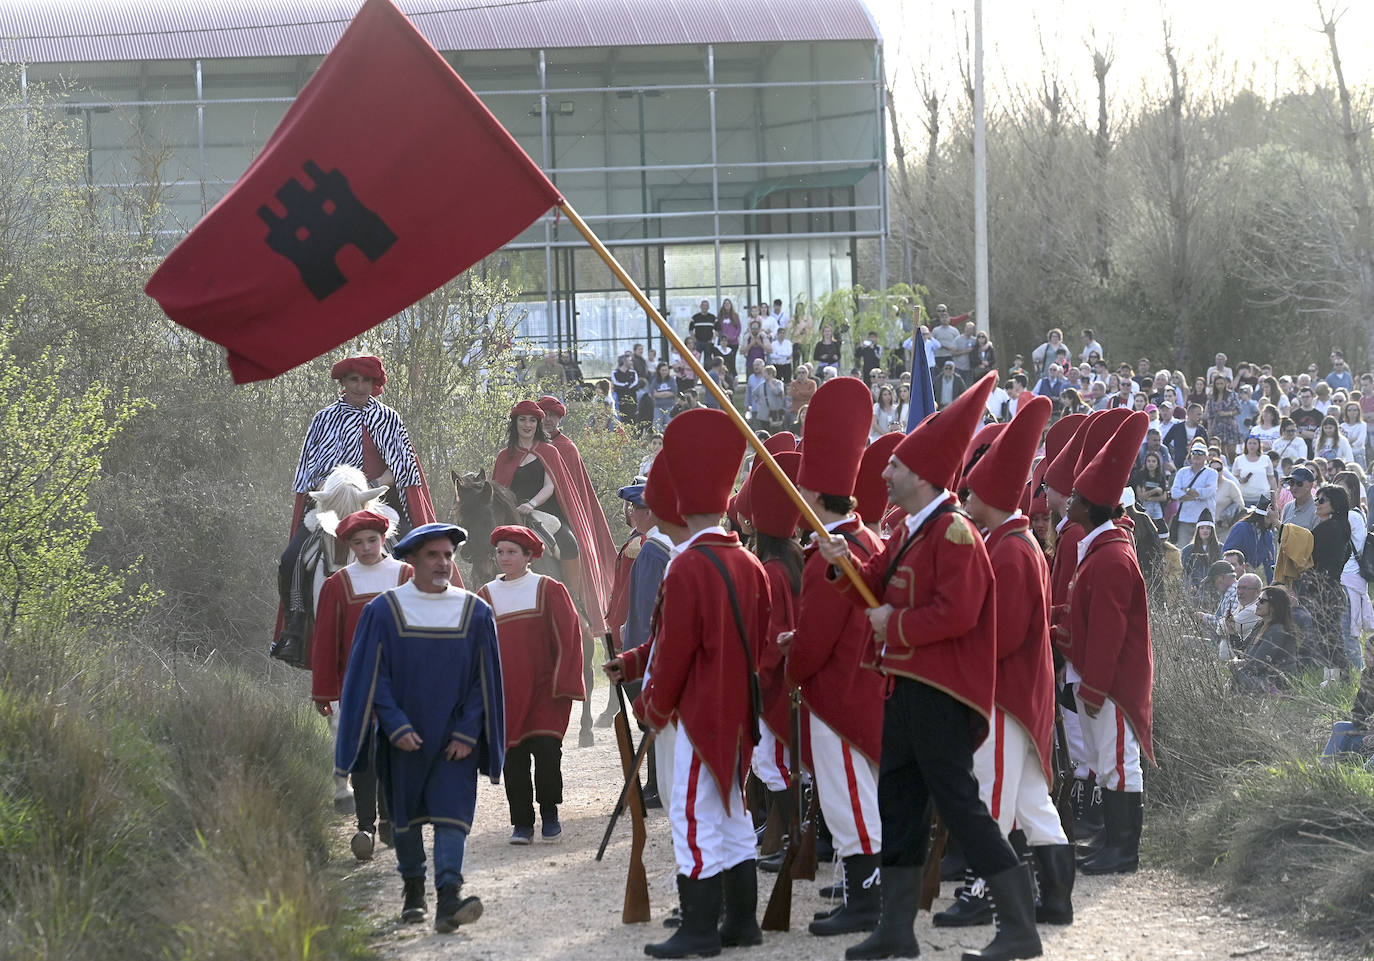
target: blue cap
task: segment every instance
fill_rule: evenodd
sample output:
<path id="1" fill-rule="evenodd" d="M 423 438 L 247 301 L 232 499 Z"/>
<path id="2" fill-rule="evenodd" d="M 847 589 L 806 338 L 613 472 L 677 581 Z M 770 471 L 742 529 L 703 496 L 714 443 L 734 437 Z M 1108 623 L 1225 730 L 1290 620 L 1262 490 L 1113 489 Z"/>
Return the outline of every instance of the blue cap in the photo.
<path id="1" fill-rule="evenodd" d="M 435 522 L 418 526 L 405 535 L 394 547 L 392 555 L 398 559 L 402 559 L 428 541 L 441 537 L 448 537 L 455 547 L 467 539 L 467 531 L 456 525 Z"/>
<path id="2" fill-rule="evenodd" d="M 620 498 L 629 502 L 636 507 L 645 508 L 646 505 L 643 499 L 643 493 L 645 488 L 645 484 L 635 484 L 619 488 L 617 493 Z"/>

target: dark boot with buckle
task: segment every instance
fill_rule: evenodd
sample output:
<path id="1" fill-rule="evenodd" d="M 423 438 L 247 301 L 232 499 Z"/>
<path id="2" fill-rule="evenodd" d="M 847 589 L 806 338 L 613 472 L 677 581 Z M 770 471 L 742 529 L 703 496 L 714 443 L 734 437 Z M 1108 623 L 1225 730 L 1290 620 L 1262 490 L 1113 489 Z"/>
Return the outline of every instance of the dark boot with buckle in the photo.
<path id="1" fill-rule="evenodd" d="M 403 906 L 401 918 L 404 923 L 418 923 L 424 920 L 426 913 L 425 888 L 425 879 L 423 875 L 419 877 L 403 878 Z"/>
<path id="2" fill-rule="evenodd" d="M 1076 779 L 1070 790 L 1074 813 L 1074 838 L 1081 849 L 1094 850 L 1101 847 L 1104 826 L 1101 791 L 1097 790 L 1092 779 Z"/>
<path id="3" fill-rule="evenodd" d="M 461 897 L 463 880 L 460 874 L 457 882 L 439 887 L 437 893 L 435 927 L 437 933 L 445 934 L 456 932 L 461 925 L 475 923 L 483 914 L 483 904 L 476 896 Z"/>
<path id="4" fill-rule="evenodd" d="M 724 947 L 744 947 L 760 945 L 764 938 L 757 920 L 758 882 L 755 859 L 750 859 L 722 872 L 723 919 L 719 930 L 720 944 Z"/>
<path id="5" fill-rule="evenodd" d="M 1040 896 L 1036 906 L 1036 922 L 1060 925 L 1072 924 L 1073 910 L 1071 896 L 1075 879 L 1075 862 L 1072 844 L 1057 844 L 1031 848 L 1038 871 Z"/>
<path id="6" fill-rule="evenodd" d="M 932 921 L 935 927 L 961 927 L 986 925 L 993 923 L 993 905 L 987 893 L 985 881 L 977 876 L 972 870 L 966 870 L 963 884 L 955 894 L 955 899 L 949 908 L 933 915 Z"/>
<path id="7" fill-rule="evenodd" d="M 916 958 L 921 953 L 914 933 L 914 922 L 919 907 L 923 876 L 922 865 L 910 866 L 883 866 L 880 870 L 880 884 L 881 914 L 876 928 L 868 938 L 845 951 L 846 961 L 869 961 L 869 959 Z"/>
<path id="8" fill-rule="evenodd" d="M 1023 864 L 1018 864 L 988 878 L 987 886 L 994 905 L 996 929 L 994 939 L 984 949 L 964 952 L 961 961 L 1009 961 L 1039 957 L 1043 949 L 1036 927 L 1033 888 L 1029 869 Z"/>
<path id="9" fill-rule="evenodd" d="M 681 911 L 679 927 L 665 942 L 646 944 L 644 950 L 646 955 L 657 958 L 711 957 L 721 954 L 721 941 L 717 925 L 721 913 L 723 885 L 720 874 L 704 879 L 695 879 L 679 874 L 677 880 Z"/>
<path id="10" fill-rule="evenodd" d="M 825 936 L 875 930 L 882 912 L 879 861 L 879 854 L 858 854 L 843 858 L 844 877 L 844 902 L 839 910 L 822 919 L 814 920 L 807 928 L 812 935 Z"/>
<path id="11" fill-rule="evenodd" d="M 1089 875 L 1132 873 L 1138 869 L 1138 852 L 1143 820 L 1143 795 L 1139 792 L 1104 791 L 1104 817 L 1108 826 L 1109 841 L 1099 853 L 1081 862 L 1079 867 L 1082 873 Z"/>

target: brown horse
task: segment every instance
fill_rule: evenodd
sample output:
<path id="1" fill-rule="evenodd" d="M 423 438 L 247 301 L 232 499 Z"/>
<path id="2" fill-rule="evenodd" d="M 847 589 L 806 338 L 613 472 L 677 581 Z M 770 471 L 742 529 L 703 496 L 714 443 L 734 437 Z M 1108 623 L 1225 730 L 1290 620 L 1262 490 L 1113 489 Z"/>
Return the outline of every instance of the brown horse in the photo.
<path id="1" fill-rule="evenodd" d="M 508 488 L 487 478 L 483 470 L 461 474 L 451 470 L 451 477 L 458 499 L 459 522 L 469 534 L 459 551 L 461 557 L 472 565 L 472 585 L 474 589 L 499 575 L 490 541 L 491 532 L 500 526 L 513 525 L 532 530 L 545 544 L 545 553 L 531 563 L 531 569 L 563 583 L 562 566 L 558 559 L 554 537 L 537 523 L 519 513 L 516 508 L 516 498 Z M 595 643 L 585 629 L 588 622 L 582 599 L 573 593 L 583 627 L 584 678 L 587 695 L 583 700 L 579 744 L 584 747 L 593 745 L 590 696 L 595 680 L 594 660 Z"/>

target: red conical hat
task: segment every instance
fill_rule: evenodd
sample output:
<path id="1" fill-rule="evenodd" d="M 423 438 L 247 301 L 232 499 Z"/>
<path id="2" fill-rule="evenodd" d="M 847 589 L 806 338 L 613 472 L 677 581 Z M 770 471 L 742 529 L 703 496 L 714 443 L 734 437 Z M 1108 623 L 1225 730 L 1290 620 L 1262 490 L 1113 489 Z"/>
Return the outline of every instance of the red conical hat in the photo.
<path id="1" fill-rule="evenodd" d="M 1094 457 L 1088 463 L 1075 480 L 1074 490 L 1077 495 L 1095 505 L 1113 507 L 1119 503 L 1149 426 L 1149 416 L 1142 411 L 1130 412 L 1125 421 Z"/>
<path id="2" fill-rule="evenodd" d="M 1131 412 L 1128 408 L 1119 407 L 1103 411 L 1089 417 L 1085 427 L 1084 440 L 1075 469 L 1075 478 L 1103 448 L 1130 416 Z"/>
<path id="3" fill-rule="evenodd" d="M 782 486 L 768 468 L 762 467 L 749 478 L 749 496 L 753 526 L 758 532 L 775 537 L 786 538 L 794 536 L 800 516 L 800 510 L 784 492 Z M 802 454 L 795 452 L 782 452 L 774 457 L 790 480 L 795 481 L 802 458 Z"/>
<path id="4" fill-rule="evenodd" d="M 796 481 L 808 490 L 842 496 L 852 494 L 855 489 L 862 459 L 873 419 L 873 396 L 862 380 L 852 377 L 839 377 L 828 381 L 816 390 L 808 405 L 805 428 L 806 444 Z"/>
<path id="5" fill-rule="evenodd" d="M 687 526 L 677 507 L 677 496 L 670 469 L 667 461 L 661 453 L 652 461 L 642 497 L 646 505 L 654 516 L 666 523 L 680 527 Z"/>
<path id="6" fill-rule="evenodd" d="M 1093 418 L 1085 415 L 1077 424 L 1074 432 L 1064 443 L 1057 454 L 1052 458 L 1046 458 L 1049 463 L 1044 474 L 1044 481 L 1047 487 L 1066 496 L 1072 490 L 1078 459 L 1083 447 L 1088 422 Z"/>
<path id="7" fill-rule="evenodd" d="M 985 425 L 978 430 L 970 440 L 964 455 L 959 482 L 960 487 L 967 487 L 967 480 L 975 465 L 987 454 L 993 443 L 1006 427 L 1006 423 L 992 423 Z"/>
<path id="8" fill-rule="evenodd" d="M 1048 459 L 1042 459 L 1035 467 L 1030 481 L 1023 495 L 1020 509 L 1029 516 L 1049 513 L 1050 509 L 1047 497 L 1042 488 L 1045 472 L 1049 465 Z"/>
<path id="9" fill-rule="evenodd" d="M 1072 414 L 1063 416 L 1051 426 L 1045 435 L 1044 448 L 1046 461 L 1052 462 L 1087 418 L 1087 414 Z"/>
<path id="10" fill-rule="evenodd" d="M 991 371 L 944 408 L 930 415 L 914 428 L 895 449 L 894 454 L 904 465 L 930 484 L 948 489 L 957 483 L 963 464 L 963 455 L 971 438 L 982 420 L 987 399 L 996 383 L 996 373 Z"/>
<path id="11" fill-rule="evenodd" d="M 998 510 L 1010 512 L 1018 509 L 1035 454 L 1052 409 L 1052 404 L 1047 397 L 1036 397 L 1028 404 L 1023 405 L 967 476 L 967 486 L 986 504 Z"/>
<path id="12" fill-rule="evenodd" d="M 722 411 L 706 408 L 695 408 L 680 413 L 670 421 L 664 431 L 662 452 L 655 459 L 655 466 L 664 458 L 675 479 L 679 514 L 685 517 L 696 514 L 724 514 L 747 444 L 729 416 Z"/>
<path id="13" fill-rule="evenodd" d="M 888 491 L 882 474 L 895 449 L 905 438 L 904 434 L 893 432 L 884 434 L 867 447 L 862 457 L 855 492 L 858 513 L 865 523 L 879 524 L 888 509 Z"/>

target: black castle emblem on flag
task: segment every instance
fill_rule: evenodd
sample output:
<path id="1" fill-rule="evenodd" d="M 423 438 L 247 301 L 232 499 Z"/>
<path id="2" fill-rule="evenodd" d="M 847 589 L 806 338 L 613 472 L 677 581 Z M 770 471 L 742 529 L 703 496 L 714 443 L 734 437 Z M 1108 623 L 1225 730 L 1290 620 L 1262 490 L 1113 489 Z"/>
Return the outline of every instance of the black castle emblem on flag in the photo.
<path id="1" fill-rule="evenodd" d="M 293 176 L 274 194 L 286 210 L 286 217 L 279 217 L 267 204 L 258 208 L 258 215 L 269 227 L 266 242 L 272 250 L 290 260 L 297 268 L 304 283 L 316 299 L 322 301 L 345 285 L 348 279 L 336 264 L 335 257 L 344 246 L 352 245 L 375 263 L 398 239 L 381 217 L 358 201 L 345 176 L 336 169 L 325 173 L 313 160 L 306 160 L 302 168 L 316 185 L 309 190 Z"/>

